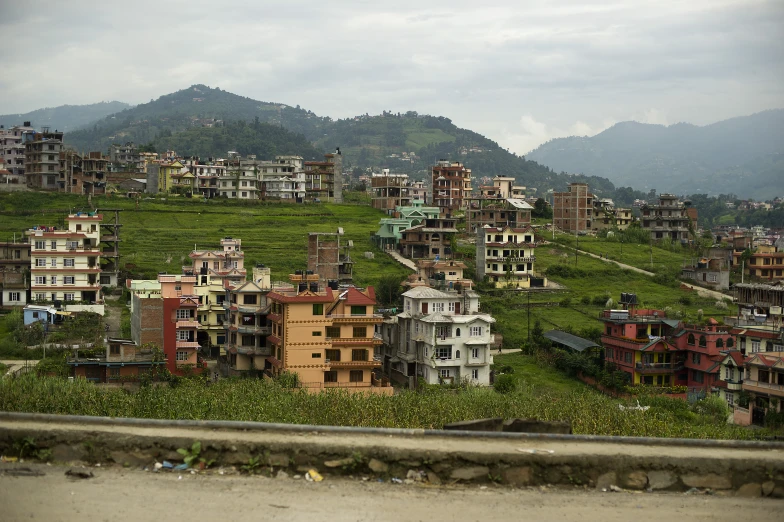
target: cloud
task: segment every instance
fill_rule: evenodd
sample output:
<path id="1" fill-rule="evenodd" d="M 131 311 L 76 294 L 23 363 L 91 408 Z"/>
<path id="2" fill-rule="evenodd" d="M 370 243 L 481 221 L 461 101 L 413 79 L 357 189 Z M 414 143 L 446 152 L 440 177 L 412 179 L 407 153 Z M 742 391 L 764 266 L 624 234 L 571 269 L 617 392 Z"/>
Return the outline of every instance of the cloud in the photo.
<path id="1" fill-rule="evenodd" d="M 217 6 L 214 2 L 137 0 L 129 5 L 71 0 L 33 9 L 19 3 L 3 5 L 0 26 L 7 44 L 0 50 L 4 72 L 0 80 L 0 113 L 18 113 L 42 107 L 116 99 L 136 104 L 200 82 L 245 96 L 300 106 L 334 118 L 391 110 L 446 115 L 457 124 L 477 131 L 522 154 L 553 136 L 597 133 L 613 122 L 628 119 L 660 123 L 686 121 L 701 124 L 784 105 L 784 3 L 759 0 L 608 0 L 559 0 L 501 1 L 481 6 L 464 0 L 370 4 L 358 0 L 237 2 Z"/>

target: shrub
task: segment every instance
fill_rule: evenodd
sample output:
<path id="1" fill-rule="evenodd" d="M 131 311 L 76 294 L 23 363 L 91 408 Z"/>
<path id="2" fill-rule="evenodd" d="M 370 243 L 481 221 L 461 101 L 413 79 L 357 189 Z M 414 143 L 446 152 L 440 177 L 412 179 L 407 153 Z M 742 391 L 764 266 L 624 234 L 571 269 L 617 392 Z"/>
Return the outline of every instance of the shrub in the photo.
<path id="1" fill-rule="evenodd" d="M 513 376 L 508 374 L 500 374 L 495 380 L 493 386 L 496 392 L 503 394 L 511 393 L 516 389 L 515 380 Z"/>
<path id="2" fill-rule="evenodd" d="M 559 307 L 560 306 L 565 308 L 570 306 L 572 301 L 571 297 L 567 296 L 568 297 L 564 297 L 559 303 Z"/>
<path id="3" fill-rule="evenodd" d="M 590 305 L 591 303 L 591 298 L 588 296 L 583 296 L 581 299 L 581 303 L 584 305 Z"/>
<path id="4" fill-rule="evenodd" d="M 685 306 L 689 306 L 693 303 L 692 302 L 691 298 L 688 296 L 683 296 L 678 299 L 679 303 Z"/>

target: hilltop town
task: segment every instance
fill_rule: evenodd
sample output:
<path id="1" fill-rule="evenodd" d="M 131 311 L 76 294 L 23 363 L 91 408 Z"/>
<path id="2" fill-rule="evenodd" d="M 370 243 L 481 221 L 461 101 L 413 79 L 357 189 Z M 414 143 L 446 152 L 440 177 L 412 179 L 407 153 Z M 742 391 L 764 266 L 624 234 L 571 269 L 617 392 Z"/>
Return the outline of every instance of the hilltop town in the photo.
<path id="1" fill-rule="evenodd" d="M 423 181 L 386 169 L 358 174 L 344 168 L 340 148 L 313 162 L 291 154 L 262 159 L 228 150 L 225 158 L 182 157 L 172 150 L 159 153 L 130 143 L 112 145 L 108 152 L 78 153 L 65 147 L 63 133 L 24 125 L 2 130 L 3 183 L 20 189 L 4 197 L 80 197 L 77 209 L 40 221 L 18 217 L 27 224 L 1 245 L 0 306 L 18 314 L 6 345 L 46 346 L 48 336 L 68 341 L 49 350 L 63 357 L 53 373 L 103 386 L 130 385 L 181 377 L 211 380 L 242 378 L 277 380 L 310 392 L 332 389 L 387 395 L 424 386 L 504 388 L 510 381 L 509 353 L 522 352 L 610 395 L 662 394 L 689 403 L 718 397 L 736 424 L 779 425 L 784 387 L 784 356 L 781 324 L 784 289 L 784 238 L 779 227 L 701 226 L 697 207 L 677 195 L 660 193 L 625 208 L 592 193 L 588 183 L 571 182 L 566 190 L 540 194 L 509 176 L 479 177 L 460 161 L 438 160 Z M 180 270 L 158 264 L 156 277 L 145 277 L 123 258 L 142 258 L 123 237 L 131 231 L 123 215 L 160 203 L 179 205 L 224 203 L 228 217 L 235 205 L 273 205 L 309 213 L 314 207 L 347 204 L 373 209 L 377 222 L 357 250 L 350 220 L 328 232 L 318 226 L 286 244 L 286 255 L 306 258 L 300 269 L 275 273 L 275 261 L 260 254 L 253 263 L 246 259 L 247 231 L 227 217 L 215 242 L 187 254 Z M 589 278 L 594 289 L 603 287 L 600 276 L 591 276 L 589 263 L 636 270 L 672 289 L 656 299 L 630 286 L 617 294 L 580 295 L 578 288 Z M 780 197 L 767 202 L 731 202 L 731 206 L 753 210 L 781 208 Z M 375 263 L 378 256 L 398 266 L 369 275 L 357 268 Z M 553 306 L 569 315 L 539 314 L 531 324 L 531 300 L 536 308 Z M 75 350 L 68 348 L 76 320 L 87 326 Z M 701 296 L 705 304 L 697 311 L 683 289 Z M 123 324 L 112 325 L 105 317 L 118 312 Z M 654 247 L 665 256 L 654 268 Z"/>

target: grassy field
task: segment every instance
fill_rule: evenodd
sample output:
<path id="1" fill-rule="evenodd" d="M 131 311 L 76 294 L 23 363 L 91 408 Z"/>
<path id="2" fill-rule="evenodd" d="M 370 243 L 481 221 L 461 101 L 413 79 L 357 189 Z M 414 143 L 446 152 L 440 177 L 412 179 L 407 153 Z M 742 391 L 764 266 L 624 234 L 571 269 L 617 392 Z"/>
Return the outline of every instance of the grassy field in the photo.
<path id="1" fill-rule="evenodd" d="M 91 208 L 122 208 L 121 219 L 122 225 L 120 250 L 122 266 L 136 276 L 153 277 L 159 272 L 180 273 L 182 265 L 189 264 L 188 254 L 195 248 L 202 249 L 219 248 L 219 239 L 229 236 L 242 239 L 248 268 L 257 263 L 263 263 L 272 269 L 273 279 L 285 280 L 294 270 L 306 268 L 307 232 L 335 232 L 339 226 L 345 230 L 344 240 L 353 240 L 354 244 L 351 254 L 354 265 L 355 281 L 359 284 L 373 284 L 383 275 L 394 273 L 404 277 L 408 272 L 390 258 L 373 247 L 369 236 L 378 229 L 378 223 L 384 213 L 363 205 L 338 205 L 328 204 L 298 205 L 278 203 L 264 204 L 219 200 L 204 202 L 182 198 L 171 198 L 167 200 L 142 200 L 137 211 L 134 201 L 123 198 L 95 197 Z M 34 225 L 61 225 L 64 213 L 42 213 L 46 209 L 88 209 L 86 198 L 59 194 L 0 194 L 0 238 L 11 238 Z M 374 259 L 365 258 L 364 252 L 374 252 Z"/>

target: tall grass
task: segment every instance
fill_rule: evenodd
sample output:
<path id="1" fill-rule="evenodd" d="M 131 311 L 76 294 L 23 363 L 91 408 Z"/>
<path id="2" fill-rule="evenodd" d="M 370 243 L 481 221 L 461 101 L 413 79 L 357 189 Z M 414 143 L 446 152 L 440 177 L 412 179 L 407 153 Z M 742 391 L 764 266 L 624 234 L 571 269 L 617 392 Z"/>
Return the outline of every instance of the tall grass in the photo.
<path id="1" fill-rule="evenodd" d="M 60 414 L 170 419 L 229 420 L 348 426 L 413 428 L 441 428 L 445 423 L 482 417 L 529 418 L 572 421 L 574 433 L 623 436 L 747 439 L 762 436 L 761 432 L 748 430 L 711 421 L 708 417 L 679 418 L 673 410 L 665 406 L 653 406 L 646 412 L 620 411 L 617 401 L 587 389 L 577 389 L 560 393 L 523 384 L 511 393 L 499 394 L 490 389 L 470 389 L 458 391 L 434 389 L 424 392 L 404 391 L 392 396 L 353 394 L 338 389 L 316 394 L 285 389 L 273 382 L 253 380 L 225 381 L 207 384 L 196 381 L 186 381 L 176 387 L 147 387 L 135 392 L 119 389 L 99 388 L 83 380 L 71 382 L 55 378 L 28 377 L 0 381 L 0 410 Z"/>

